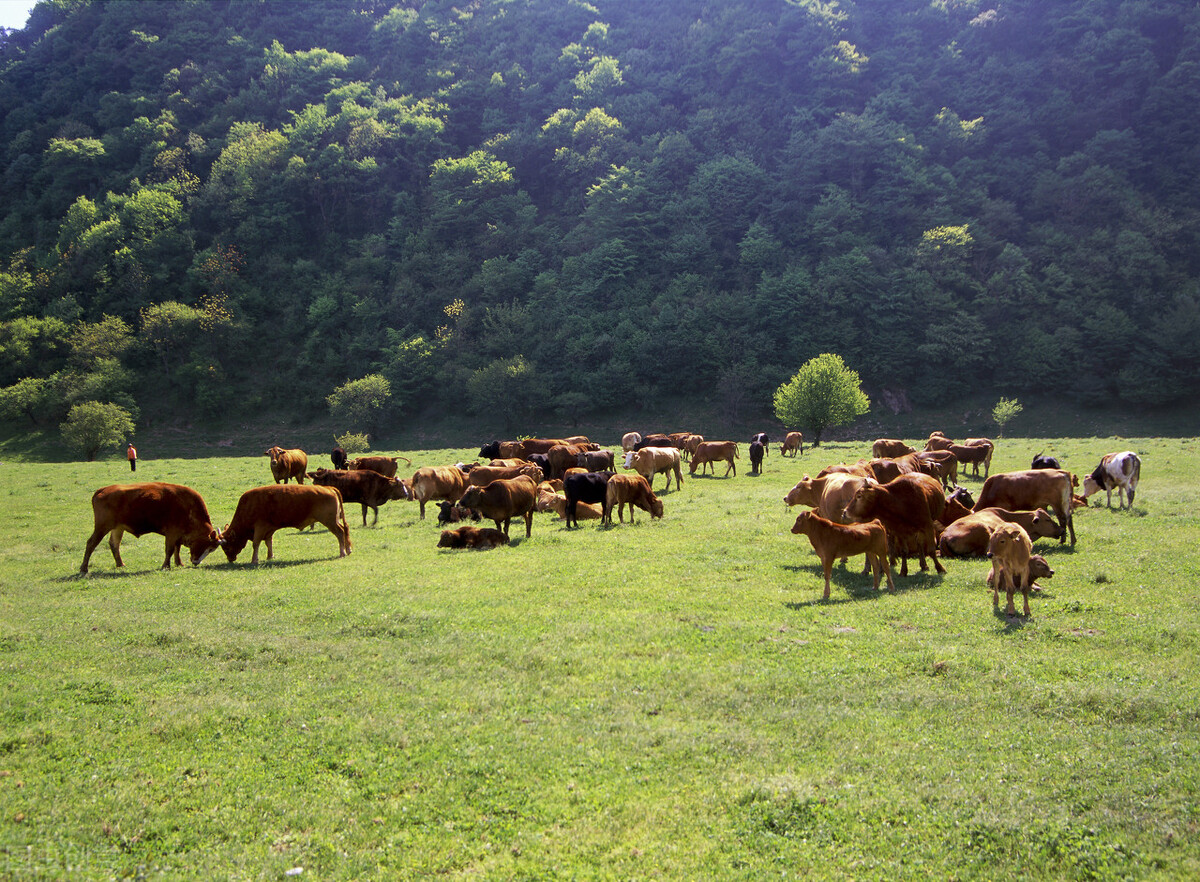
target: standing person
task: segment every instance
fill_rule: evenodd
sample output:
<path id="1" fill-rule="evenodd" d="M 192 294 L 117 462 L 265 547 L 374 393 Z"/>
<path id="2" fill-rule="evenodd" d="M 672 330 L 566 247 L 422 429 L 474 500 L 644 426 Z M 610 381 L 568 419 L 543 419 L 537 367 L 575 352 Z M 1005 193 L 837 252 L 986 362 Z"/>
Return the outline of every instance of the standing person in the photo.
<path id="1" fill-rule="evenodd" d="M 131 442 L 128 446 L 127 457 L 131 471 L 136 471 L 137 461 L 137 451 Z"/>

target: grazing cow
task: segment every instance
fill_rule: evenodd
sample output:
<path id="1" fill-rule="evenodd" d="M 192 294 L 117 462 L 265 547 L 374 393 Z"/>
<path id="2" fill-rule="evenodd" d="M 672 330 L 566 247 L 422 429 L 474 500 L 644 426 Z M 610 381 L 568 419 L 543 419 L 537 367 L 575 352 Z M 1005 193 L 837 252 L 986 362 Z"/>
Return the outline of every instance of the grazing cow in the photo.
<path id="1" fill-rule="evenodd" d="M 170 570 L 172 558 L 181 566 L 180 546 L 188 546 L 192 565 L 197 565 L 220 544 L 220 535 L 213 526 L 203 499 L 198 492 L 187 486 L 158 482 L 113 485 L 98 489 L 92 496 L 94 529 L 86 544 L 80 574 L 87 574 L 91 556 L 101 539 L 108 533 L 110 549 L 117 567 L 124 567 L 119 548 L 123 533 L 128 532 L 137 537 L 150 533 L 157 533 L 165 536 L 165 555 L 162 568 Z"/>
<path id="2" fill-rule="evenodd" d="M 563 479 L 566 504 L 566 526 L 578 525 L 577 508 L 579 502 L 603 505 L 606 499 L 608 482 L 615 473 L 610 471 L 602 471 L 568 475 Z"/>
<path id="3" fill-rule="evenodd" d="M 960 445 L 952 444 L 948 449 L 955 456 L 959 464 L 963 466 L 970 465 L 972 469 L 972 474 L 978 477 L 980 464 L 985 466 L 984 478 L 987 478 L 990 472 L 990 463 L 994 449 L 990 442 L 982 444 L 966 445 Z"/>
<path id="4" fill-rule="evenodd" d="M 1140 458 L 1133 451 L 1105 454 L 1098 467 L 1089 475 L 1084 478 L 1082 495 L 1084 500 L 1103 489 L 1107 494 L 1107 507 L 1111 508 L 1111 492 L 1115 487 L 1118 491 L 1119 509 L 1132 508 L 1135 493 L 1140 477 Z"/>
<path id="5" fill-rule="evenodd" d="M 991 560 L 994 580 L 993 589 L 993 608 L 998 608 L 999 591 L 1005 590 L 1007 598 L 1006 614 L 1010 616 L 1016 615 L 1013 597 L 1015 589 L 1022 591 L 1024 602 L 1024 614 L 1027 618 L 1030 614 L 1028 599 L 1032 580 L 1029 575 L 1032 544 L 1029 537 L 1019 524 L 1004 524 L 991 535 L 987 551 L 987 558 Z"/>
<path id="6" fill-rule="evenodd" d="M 940 431 L 934 431 L 930 436 L 926 443 L 924 450 L 927 452 L 941 450 L 948 450 L 953 442 Z"/>
<path id="7" fill-rule="evenodd" d="M 1028 577 L 1031 591 L 1041 591 L 1043 587 L 1037 584 L 1037 579 L 1053 577 L 1055 573 L 1044 556 L 1031 553 Z M 985 580 L 987 589 L 993 590 L 995 586 L 995 569 L 993 565 L 989 570 Z M 1023 588 L 1019 584 L 1016 588 Z"/>
<path id="8" fill-rule="evenodd" d="M 344 470 L 347 468 L 348 456 L 344 448 L 336 445 L 332 450 L 330 455 L 333 468 L 339 470 Z"/>
<path id="9" fill-rule="evenodd" d="M 315 523 L 320 523 L 329 529 L 338 541 L 340 558 L 349 555 L 352 549 L 349 530 L 340 493 L 335 487 L 316 486 L 267 485 L 245 491 L 239 499 L 232 521 L 222 532 L 221 544 L 229 561 L 233 563 L 248 541 L 252 542 L 252 564 L 258 564 L 259 543 L 265 541 L 268 561 L 273 558 L 272 537 L 277 530 L 283 528 L 303 529 Z"/>
<path id="10" fill-rule="evenodd" d="M 478 465 L 467 474 L 468 485 L 485 486 L 495 480 L 511 478 L 521 475 L 527 475 L 537 484 L 546 478 L 540 467 L 524 461 L 521 465 L 511 466 Z"/>
<path id="11" fill-rule="evenodd" d="M 761 473 L 764 455 L 767 448 L 763 443 L 755 441 L 750 444 L 749 453 L 749 457 L 751 464 L 751 474 L 756 475 Z"/>
<path id="12" fill-rule="evenodd" d="M 407 465 L 411 466 L 411 461 L 404 457 L 370 456 L 356 458 L 348 464 L 348 468 L 352 470 L 366 469 L 375 471 L 389 478 L 396 476 L 398 469 L 398 459 L 404 459 Z"/>
<path id="13" fill-rule="evenodd" d="M 611 512 L 615 504 L 618 511 L 619 522 L 623 522 L 623 514 L 626 503 L 630 506 L 631 524 L 635 523 L 634 514 L 635 506 L 649 513 L 652 519 L 664 517 L 664 507 L 662 501 L 655 496 L 648 481 L 641 475 L 614 474 L 607 483 L 602 515 L 603 522 L 611 525 Z"/>
<path id="14" fill-rule="evenodd" d="M 937 556 L 935 520 L 942 516 L 945 500 L 939 482 L 926 475 L 913 474 L 901 476 L 885 484 L 874 484 L 861 487 L 843 511 L 841 520 L 864 522 L 879 519 L 886 528 L 893 555 L 902 557 L 900 576 L 907 576 L 907 554 L 911 551 L 919 558 L 921 570 L 927 569 L 925 558 L 932 557 L 937 574 L 946 572 Z"/>
<path id="15" fill-rule="evenodd" d="M 1059 460 L 1054 457 L 1046 456 L 1040 452 L 1033 459 L 1031 465 L 1031 469 L 1062 469 Z"/>
<path id="16" fill-rule="evenodd" d="M 872 455 L 876 458 L 893 458 L 916 452 L 914 448 L 900 440 L 892 439 L 878 439 L 872 443 Z"/>
<path id="17" fill-rule="evenodd" d="M 828 600 L 830 596 L 830 580 L 833 562 L 838 558 L 844 559 L 861 553 L 866 555 L 866 562 L 873 574 L 875 590 L 879 589 L 882 573 L 886 573 L 888 590 L 894 593 L 895 587 L 892 572 L 888 557 L 888 540 L 886 531 L 879 519 L 861 524 L 841 524 L 822 517 L 814 511 L 800 513 L 790 531 L 794 534 L 807 535 L 822 564 L 825 582 L 823 599 Z"/>
<path id="18" fill-rule="evenodd" d="M 1000 508 L 989 508 L 971 513 L 946 526 L 939 539 L 939 550 L 943 557 L 958 556 L 984 556 L 991 536 L 1000 525 L 1007 523 L 1018 523 L 1034 541 L 1040 538 L 1059 539 L 1062 535 L 1063 529 L 1046 509 L 1040 508 L 1034 511 L 1011 511 Z"/>
<path id="19" fill-rule="evenodd" d="M 706 464 L 711 468 L 715 477 L 715 467 L 714 463 L 723 461 L 727 463 L 725 476 L 729 475 L 731 469 L 735 477 L 736 471 L 735 459 L 739 458 L 737 442 L 729 441 L 705 441 L 697 446 L 692 456 L 689 467 L 689 474 L 694 475 L 698 466 L 703 473 L 703 468 Z"/>
<path id="20" fill-rule="evenodd" d="M 550 478 L 562 478 L 567 469 L 577 467 L 577 458 L 580 453 L 586 452 L 584 448 L 580 446 L 561 444 L 557 444 L 545 453 L 551 469 L 544 474 Z"/>
<path id="21" fill-rule="evenodd" d="M 801 432 L 797 431 L 791 431 L 786 434 L 784 441 L 781 445 L 780 450 L 781 456 L 791 453 L 794 458 L 798 453 L 803 456 L 803 436 Z"/>
<path id="22" fill-rule="evenodd" d="M 760 432 L 755 434 L 751 437 L 750 442 L 752 444 L 756 442 L 763 444 L 765 449 L 764 452 L 769 449 L 769 439 L 767 433 Z"/>
<path id="23" fill-rule="evenodd" d="M 460 504 L 442 500 L 437 503 L 439 511 L 438 518 L 438 524 L 443 525 L 451 523 L 456 523 L 467 520 L 479 521 L 481 517 L 478 513 Z"/>
<path id="24" fill-rule="evenodd" d="M 293 478 L 302 486 L 307 466 L 307 455 L 302 449 L 285 449 L 275 445 L 264 453 L 270 457 L 270 466 L 274 482 L 287 484 L 289 480 Z"/>
<path id="25" fill-rule="evenodd" d="M 642 440 L 641 434 L 637 432 L 628 432 L 623 435 L 621 441 L 622 450 L 627 452 L 635 449 L 635 445 Z"/>
<path id="26" fill-rule="evenodd" d="M 500 448 L 501 442 L 498 440 L 492 440 L 482 446 L 478 454 L 478 458 L 491 460 L 501 457 Z"/>
<path id="27" fill-rule="evenodd" d="M 363 526 L 366 526 L 367 509 L 371 508 L 374 515 L 372 526 L 376 525 L 378 520 L 378 508 L 390 500 L 399 500 L 408 499 L 408 492 L 403 482 L 395 478 L 389 478 L 373 470 L 368 469 L 356 470 L 337 470 L 319 469 L 307 475 L 315 485 L 336 487 L 341 495 L 344 504 L 358 503 L 361 505 Z"/>
<path id="28" fill-rule="evenodd" d="M 682 449 L 682 453 L 689 458 L 694 455 L 696 448 L 701 444 L 705 442 L 705 436 L 693 433 L 688 436 L 683 445 Z"/>
<path id="29" fill-rule="evenodd" d="M 654 476 L 659 473 L 666 473 L 666 483 L 665 488 L 669 489 L 672 472 L 676 478 L 677 490 L 682 488 L 681 462 L 682 462 L 680 450 L 672 447 L 646 447 L 626 454 L 624 467 L 635 471 L 645 477 L 652 487 Z"/>
<path id="30" fill-rule="evenodd" d="M 471 525 L 465 525 L 454 530 L 442 530 L 437 546 L 441 548 L 486 550 L 495 548 L 509 543 L 509 536 L 497 529 L 476 527 Z"/>
<path id="31" fill-rule="evenodd" d="M 458 501 L 467 487 L 468 475 L 456 466 L 435 466 L 433 467 L 422 467 L 415 472 L 411 481 L 412 498 L 419 502 L 420 510 L 420 519 L 425 519 L 425 507 L 427 502 L 439 500 Z"/>
<path id="32" fill-rule="evenodd" d="M 530 537 L 536 498 L 536 483 L 525 474 L 511 479 L 498 479 L 484 487 L 472 486 L 467 488 L 459 500 L 460 504 L 479 512 L 482 516 L 495 521 L 497 529 L 503 529 L 504 534 L 508 536 L 510 523 L 513 517 L 523 517 L 526 528 L 526 538 Z"/>
<path id="33" fill-rule="evenodd" d="M 978 511 L 988 508 L 1000 508 L 1012 511 L 1033 511 L 1042 507 L 1053 512 L 1064 532 L 1060 537 L 1060 543 L 1064 543 L 1069 532 L 1071 546 L 1075 544 L 1076 538 L 1073 524 L 1072 487 L 1072 475 L 1064 470 L 1037 469 L 1004 473 L 986 478 L 974 510 Z"/>
<path id="34" fill-rule="evenodd" d="M 614 452 L 605 450 L 597 451 L 583 451 L 577 454 L 575 465 L 584 469 L 589 472 L 615 471 Z"/>

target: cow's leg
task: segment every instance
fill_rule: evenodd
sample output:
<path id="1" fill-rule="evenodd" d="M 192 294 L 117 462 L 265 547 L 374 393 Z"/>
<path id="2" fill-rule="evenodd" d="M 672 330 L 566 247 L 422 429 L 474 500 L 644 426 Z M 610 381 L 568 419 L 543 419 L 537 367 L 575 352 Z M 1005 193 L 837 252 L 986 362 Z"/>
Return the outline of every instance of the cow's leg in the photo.
<path id="1" fill-rule="evenodd" d="M 88 540 L 85 547 L 85 553 L 80 570 L 80 574 L 87 574 L 90 558 L 95 549 L 108 531 L 96 528 L 91 535 Z"/>
<path id="2" fill-rule="evenodd" d="M 423 499 L 419 500 L 420 519 L 423 520 L 425 519 L 425 512 L 426 500 Z"/>
<path id="3" fill-rule="evenodd" d="M 524 516 L 526 529 L 526 538 L 531 538 L 531 531 L 533 516 L 533 512 L 531 508 L 529 511 L 525 512 Z"/>
<path id="4" fill-rule="evenodd" d="M 116 567 L 123 567 L 123 561 L 120 552 L 120 545 L 124 532 L 124 528 L 118 525 L 110 532 L 108 542 Z"/>
<path id="5" fill-rule="evenodd" d="M 180 550 L 182 543 L 182 537 L 175 537 L 167 535 L 165 539 L 165 557 L 161 569 L 171 569 L 171 558 L 174 557 L 176 566 L 182 566 L 180 555 Z"/>
<path id="6" fill-rule="evenodd" d="M 1024 616 L 1028 618 L 1030 616 L 1029 595 L 1030 586 L 1024 585 L 1022 588 L 1024 611 Z"/>
<path id="7" fill-rule="evenodd" d="M 823 600 L 830 600 L 831 580 L 831 576 L 833 557 L 825 556 L 821 559 L 824 577 L 824 589 Z"/>

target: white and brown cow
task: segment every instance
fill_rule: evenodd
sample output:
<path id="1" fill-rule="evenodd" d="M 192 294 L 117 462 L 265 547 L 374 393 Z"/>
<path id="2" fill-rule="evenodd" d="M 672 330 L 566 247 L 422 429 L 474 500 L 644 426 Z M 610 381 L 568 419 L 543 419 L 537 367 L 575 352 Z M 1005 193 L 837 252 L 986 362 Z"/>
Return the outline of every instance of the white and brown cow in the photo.
<path id="1" fill-rule="evenodd" d="M 1111 493 L 1114 488 L 1118 491 L 1119 509 L 1132 508 L 1135 493 L 1140 477 L 1140 457 L 1133 451 L 1105 454 L 1100 463 L 1092 473 L 1084 478 L 1082 495 L 1084 500 L 1103 489 L 1107 494 L 1107 507 L 1111 508 Z"/>

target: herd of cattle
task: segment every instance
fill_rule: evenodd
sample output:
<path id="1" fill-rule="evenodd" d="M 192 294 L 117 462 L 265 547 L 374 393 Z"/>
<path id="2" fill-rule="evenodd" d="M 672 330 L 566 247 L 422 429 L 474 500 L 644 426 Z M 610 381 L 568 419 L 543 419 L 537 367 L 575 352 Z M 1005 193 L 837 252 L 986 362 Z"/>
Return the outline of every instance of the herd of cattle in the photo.
<path id="1" fill-rule="evenodd" d="M 94 525 L 79 572 L 87 574 L 90 556 L 106 534 L 117 567 L 123 566 L 119 546 L 123 534 L 161 533 L 166 540 L 163 568 L 181 564 L 180 549 L 186 545 L 195 566 L 220 547 L 232 563 L 249 542 L 255 564 L 261 542 L 273 558 L 272 537 L 277 530 L 323 524 L 337 539 L 340 557 L 352 551 L 344 504 L 360 503 L 364 527 L 368 508 L 378 523 L 378 507 L 392 500 L 415 500 L 423 521 L 429 501 L 438 503 L 441 548 L 491 548 L 508 543 L 510 521 L 520 517 L 529 538 L 535 512 L 555 512 L 570 528 L 592 518 L 609 525 L 614 507 L 622 523 L 626 506 L 662 519 L 665 506 L 651 488 L 658 473 L 683 488 L 682 464 L 687 461 L 690 475 L 725 464 L 724 476 L 737 473 L 738 442 L 707 440 L 693 433 L 646 435 L 627 433 L 621 441 L 622 474 L 616 470 L 617 455 L 584 437 L 488 442 L 477 454 L 484 462 L 418 468 L 409 480 L 397 477 L 400 457 L 372 456 L 350 460 L 340 447 L 331 452 L 332 469 L 309 470 L 305 451 L 273 447 L 266 451 L 275 483 L 247 490 L 239 499 L 232 521 L 221 531 L 214 528 L 201 495 L 187 486 L 156 482 L 104 487 L 92 494 Z M 944 573 L 941 558 L 986 555 L 993 563 L 988 578 L 996 605 L 1001 589 L 1007 594 L 1009 614 L 1015 614 L 1014 591 L 1027 597 L 1037 578 L 1054 575 L 1042 556 L 1032 554 L 1032 542 L 1042 538 L 1076 541 L 1072 512 L 1095 492 L 1117 490 L 1119 507 L 1132 506 L 1140 472 L 1140 459 L 1131 451 L 1106 455 L 1075 496 L 1076 478 L 1051 458 L 1037 456 L 1029 470 L 990 475 L 993 442 L 972 438 L 959 445 L 935 431 L 921 452 L 900 441 L 881 439 L 872 444 L 873 458 L 827 467 L 811 479 L 807 474 L 783 497 L 786 504 L 810 507 L 797 518 L 791 532 L 807 535 L 825 571 L 824 599 L 829 599 L 832 562 L 863 554 L 877 590 L 883 577 L 894 590 L 892 564 L 898 559 L 905 577 L 910 555 Z M 984 481 L 977 503 L 957 482 L 960 467 L 984 468 Z M 752 474 L 760 473 L 770 440 L 761 432 L 751 439 L 748 451 Z M 783 456 L 803 454 L 803 435 L 790 431 L 778 449 Z M 495 522 L 495 530 L 462 522 L 485 519 Z"/>

